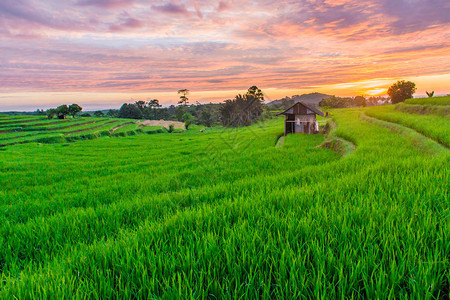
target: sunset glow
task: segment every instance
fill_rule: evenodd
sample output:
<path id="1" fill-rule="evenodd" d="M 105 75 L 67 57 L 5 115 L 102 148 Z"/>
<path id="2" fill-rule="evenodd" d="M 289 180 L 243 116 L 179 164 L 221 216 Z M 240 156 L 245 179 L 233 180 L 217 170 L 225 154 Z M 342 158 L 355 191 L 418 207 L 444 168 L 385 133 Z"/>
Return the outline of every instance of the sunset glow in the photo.
<path id="1" fill-rule="evenodd" d="M 436 95 L 450 94 L 450 2 L 446 0 L 426 0 L 370 1 L 366 0 L 314 1 L 157 1 L 135 0 L 42 0 L 5 0 L 0 2 L 0 111 L 45 109 L 59 104 L 76 102 L 89 109 L 118 108 L 122 103 L 137 99 L 158 98 L 164 106 L 176 103 L 178 89 L 189 88 L 191 102 L 218 102 L 232 97 L 252 85 L 260 87 L 270 100 L 315 91 L 339 96 L 381 95 L 398 79 L 412 80 L 416 83 L 418 96 L 434 89 Z"/>

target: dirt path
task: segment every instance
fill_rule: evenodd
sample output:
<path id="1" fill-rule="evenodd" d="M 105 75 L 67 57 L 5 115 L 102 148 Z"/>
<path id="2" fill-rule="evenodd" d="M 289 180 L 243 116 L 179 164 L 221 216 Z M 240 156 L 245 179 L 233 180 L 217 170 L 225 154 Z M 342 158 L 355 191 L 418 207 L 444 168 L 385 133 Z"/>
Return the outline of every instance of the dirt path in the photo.
<path id="1" fill-rule="evenodd" d="M 182 122 L 174 121 L 156 120 L 146 120 L 145 121 L 141 121 L 137 122 L 139 123 L 146 126 L 162 126 L 168 129 L 170 124 L 173 124 L 175 129 L 184 129 L 184 123 Z"/>

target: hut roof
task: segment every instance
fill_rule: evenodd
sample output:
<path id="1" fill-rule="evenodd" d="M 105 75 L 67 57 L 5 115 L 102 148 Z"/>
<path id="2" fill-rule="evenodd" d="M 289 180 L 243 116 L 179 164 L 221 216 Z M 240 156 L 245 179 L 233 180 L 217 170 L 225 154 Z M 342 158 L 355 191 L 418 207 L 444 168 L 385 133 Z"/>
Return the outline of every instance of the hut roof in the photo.
<path id="1" fill-rule="evenodd" d="M 295 106 L 299 104 L 305 107 L 315 113 L 323 117 L 324 116 L 323 112 L 322 112 L 313 106 L 309 104 L 302 101 L 299 101 L 289 108 L 282 112 L 277 114 L 278 115 L 284 114 L 288 114 L 287 112 Z"/>

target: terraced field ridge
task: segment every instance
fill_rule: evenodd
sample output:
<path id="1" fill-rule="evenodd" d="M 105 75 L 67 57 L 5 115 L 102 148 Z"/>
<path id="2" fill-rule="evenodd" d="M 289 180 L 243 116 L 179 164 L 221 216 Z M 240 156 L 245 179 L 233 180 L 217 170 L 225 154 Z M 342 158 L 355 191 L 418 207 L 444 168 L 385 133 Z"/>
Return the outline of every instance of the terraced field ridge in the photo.
<path id="1" fill-rule="evenodd" d="M 323 299 L 350 298 L 387 299 L 448 299 L 450 287 L 450 205 L 449 201 L 450 165 L 449 142 L 450 122 L 446 115 L 409 113 L 392 106 L 334 110 L 329 122 L 327 135 L 288 135 L 280 142 L 283 131 L 283 118 L 275 118 L 244 128 L 194 128 L 180 133 L 138 134 L 109 138 L 116 133 L 146 131 L 127 120 L 103 119 L 69 120 L 59 123 L 37 119 L 0 117 L 1 126 L 29 128 L 31 123 L 49 130 L 2 132 L 3 143 L 17 141 L 0 150 L 0 298 L 11 299 L 60 298 L 133 299 Z M 90 134 L 94 132 L 110 132 L 107 138 L 81 139 L 74 143 L 36 143 L 39 139 L 74 136 Z M 12 134 L 31 134 L 27 137 L 7 137 Z M 28 140 L 26 144 L 17 143 L 22 139 Z"/>
<path id="2" fill-rule="evenodd" d="M 43 143 L 74 142 L 78 140 L 93 139 L 105 136 L 123 136 L 140 134 L 145 133 L 163 133 L 165 129 L 161 126 L 155 126 L 151 127 L 138 124 L 135 120 L 107 118 L 69 118 L 61 120 L 57 119 L 48 120 L 47 118 L 40 116 L 13 116 L 15 117 L 2 116 L 0 119 L 0 147 L 34 142 Z"/>

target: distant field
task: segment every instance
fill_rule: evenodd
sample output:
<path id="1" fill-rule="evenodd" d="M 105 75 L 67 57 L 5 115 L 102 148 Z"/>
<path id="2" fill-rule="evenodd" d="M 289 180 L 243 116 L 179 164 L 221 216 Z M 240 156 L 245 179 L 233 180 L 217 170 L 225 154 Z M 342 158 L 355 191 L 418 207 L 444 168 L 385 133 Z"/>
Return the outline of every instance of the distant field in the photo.
<path id="1" fill-rule="evenodd" d="M 141 127 L 122 119 L 85 119 L 53 123 L 38 118 L 34 126 L 48 129 L 39 131 L 26 131 L 30 124 L 0 117 L 1 126 L 23 129 L 0 133 L 1 142 L 27 140 L 27 144 L 16 144 L 0 148 L 0 299 L 64 298 L 125 299 L 398 299 L 448 299 L 450 287 L 450 188 L 449 119 L 436 115 L 421 115 L 395 110 L 395 106 L 333 110 L 333 120 L 328 119 L 328 135 L 289 135 L 278 144 L 283 131 L 283 118 L 276 118 L 242 129 L 207 128 L 201 132 L 195 129 L 173 134 L 137 134 L 143 132 L 162 132 L 161 127 Z M 62 138 L 84 136 L 109 132 L 108 137 L 69 143 L 32 143 L 42 138 Z M 108 138 L 112 134 L 123 135 L 119 138 Z"/>
<path id="2" fill-rule="evenodd" d="M 162 126 L 156 127 L 150 127 L 135 123 L 137 120 L 104 118 L 68 118 L 63 120 L 53 119 L 49 120 L 41 116 L 5 116 L 0 115 L 0 146 L 5 146 L 18 144 L 35 142 L 42 143 L 69 142 L 86 139 L 92 139 L 104 136 L 119 136 L 134 135 L 144 133 L 159 133 L 164 131 Z"/>
<path id="3" fill-rule="evenodd" d="M 450 96 L 444 96 L 442 97 L 420 98 L 407 99 L 405 102 L 407 104 L 411 104 L 430 105 L 450 105 Z"/>

